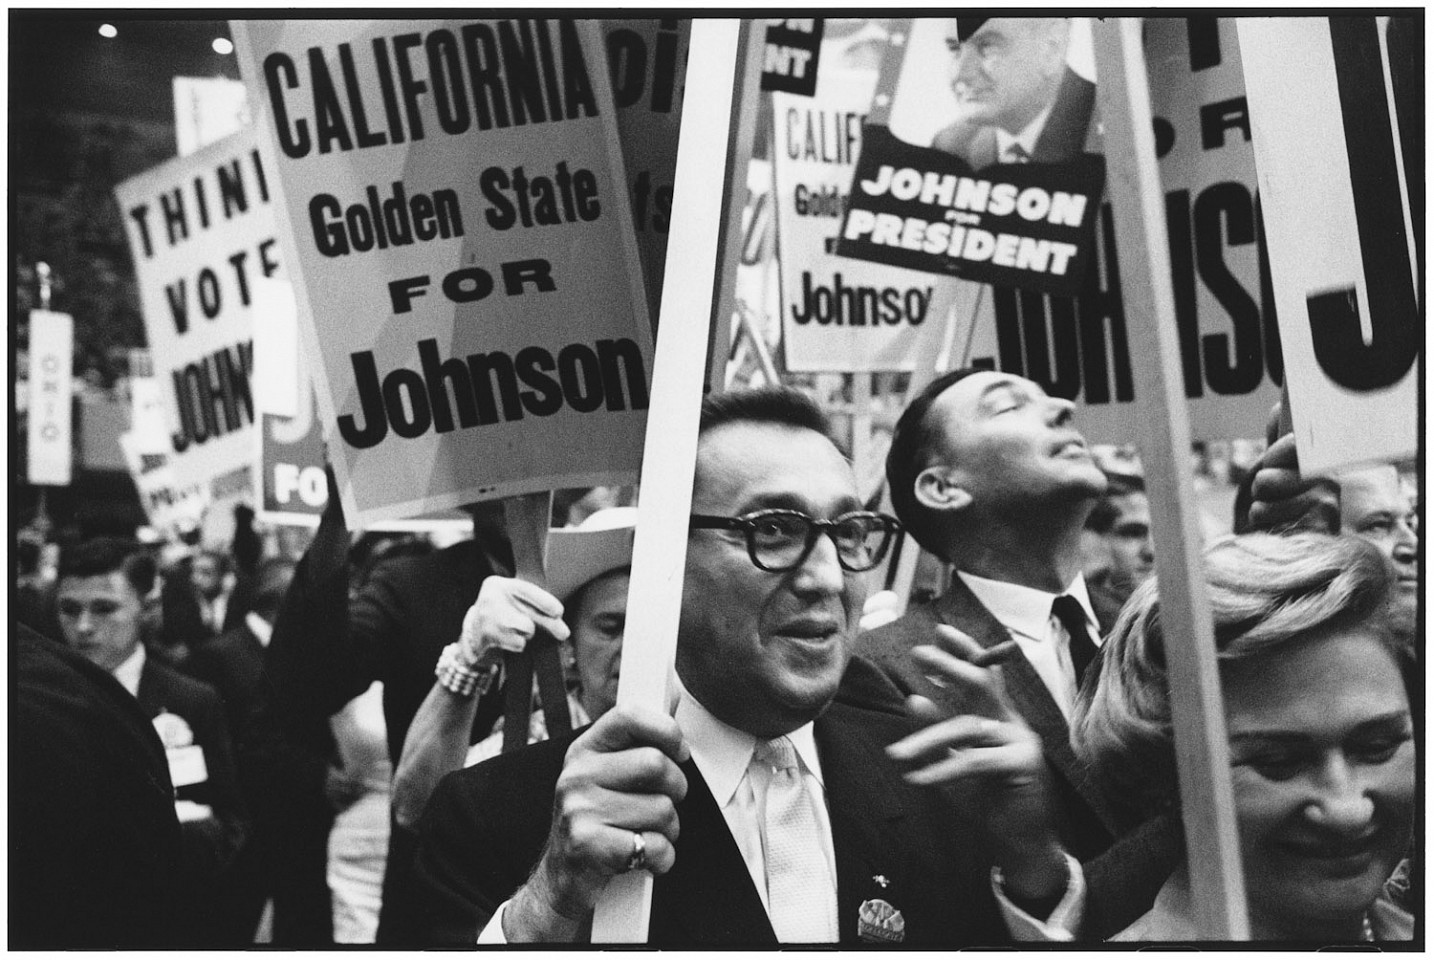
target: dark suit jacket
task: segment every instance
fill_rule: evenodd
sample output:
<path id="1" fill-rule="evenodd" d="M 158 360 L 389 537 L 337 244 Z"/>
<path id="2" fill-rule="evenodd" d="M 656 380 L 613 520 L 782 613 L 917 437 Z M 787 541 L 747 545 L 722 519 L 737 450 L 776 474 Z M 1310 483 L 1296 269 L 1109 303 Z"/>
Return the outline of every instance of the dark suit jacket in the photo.
<path id="1" fill-rule="evenodd" d="M 136 699 L 150 719 L 162 712 L 174 713 L 189 725 L 196 744 L 203 749 L 207 775 L 206 782 L 176 788 L 176 797 L 211 806 L 213 818 L 182 824 L 186 884 L 192 897 L 193 932 L 190 942 L 202 945 L 213 926 L 218 884 L 233 862 L 249 831 L 246 808 L 239 791 L 232 745 L 220 698 L 213 688 L 162 665 L 149 656 L 142 670 Z"/>
<path id="2" fill-rule="evenodd" d="M 905 945 L 960 947 L 1005 943 L 1009 940 L 990 889 L 989 861 L 972 825 L 941 793 L 908 787 L 882 749 L 912 729 L 895 710 L 856 705 L 869 697 L 859 696 L 835 701 L 815 725 L 837 861 L 840 942 L 858 944 L 858 915 L 862 902 L 880 898 L 902 912 L 905 922 Z M 422 825 L 422 845 L 415 871 L 422 913 L 420 924 L 428 944 L 471 945 L 498 905 L 524 883 L 540 854 L 550 828 L 554 788 L 570 737 L 534 745 L 448 776 L 436 791 Z M 690 790 L 678 808 L 680 827 L 675 868 L 655 881 L 648 943 L 668 947 L 777 946 L 770 922 L 721 812 L 694 763 L 684 764 Z M 851 669 L 862 683 L 882 684 L 869 665 L 855 660 Z"/>
<path id="3" fill-rule="evenodd" d="M 245 623 L 238 626 L 195 649 L 185 667 L 187 673 L 214 688 L 220 695 L 229 729 L 234 738 L 236 747 L 250 723 L 252 714 L 261 697 L 265 647 Z"/>
<path id="4" fill-rule="evenodd" d="M 410 723 L 434 682 L 433 671 L 442 649 L 459 638 L 465 613 L 476 598 L 482 580 L 493 571 L 472 539 L 424 556 L 395 558 L 379 564 L 352 603 L 348 596 L 348 537 L 336 489 L 331 483 L 330 502 L 311 547 L 302 560 L 278 616 L 265 660 L 270 693 L 260 715 L 266 739 L 276 753 L 297 756 L 295 749 L 279 750 L 287 736 L 291 746 L 315 747 L 319 737 L 331 744 L 327 719 L 379 679 L 384 683 L 384 705 L 390 756 L 395 768 Z M 393 925 L 390 912 L 407 894 L 414 835 L 392 824 L 378 939 L 382 945 L 403 946 L 413 943 L 411 932 Z M 501 689 L 480 700 L 473 733 L 486 735 L 503 708 Z M 306 789 L 322 789 L 323 767 L 302 771 Z"/>
<path id="5" fill-rule="evenodd" d="M 1083 151 L 1087 138 L 1095 97 L 1095 85 L 1066 68 L 1045 125 L 1037 139 L 1030 161 L 1034 163 L 1058 163 L 1072 159 Z M 976 171 L 999 162 L 996 127 L 957 121 L 936 134 L 932 143 L 933 148 L 961 157 Z"/>
<path id="6" fill-rule="evenodd" d="M 1068 850 L 1085 865 L 1089 893 L 1084 936 L 1101 939 L 1120 930 L 1149 909 L 1159 888 L 1179 859 L 1179 828 L 1162 817 L 1131 832 L 1122 831 L 1120 811 L 1112 809 L 1091 775 L 1071 750 L 1069 726 L 1039 675 L 1023 655 L 1002 666 L 1006 692 L 1027 724 L 1041 737 L 1062 807 L 1061 837 Z M 913 608 L 896 621 L 861 636 L 857 650 L 873 661 L 904 694 L 920 694 L 954 711 L 961 710 L 953 689 L 934 687 L 910 657 L 913 646 L 934 641 L 937 623 L 954 626 L 988 649 L 1009 640 L 1011 635 L 956 575 L 946 593 L 932 602 Z"/>
<path id="7" fill-rule="evenodd" d="M 15 669 L 10 732 L 9 946 L 13 949 L 128 949 L 173 945 L 181 840 L 165 753 L 147 716 L 119 682 L 70 650 L 20 625 L 12 628 Z"/>
<path id="8" fill-rule="evenodd" d="M 250 944 L 266 899 L 274 895 L 278 911 L 287 907 L 285 885 L 280 877 L 295 847 L 292 841 L 297 825 L 314 820 L 301 814 L 291 783 L 286 783 L 283 768 L 272 763 L 272 752 L 256 749 L 256 715 L 264 695 L 264 646 L 245 623 L 196 648 L 183 666 L 190 675 L 212 686 L 219 693 L 233 740 L 240 790 L 251 817 L 251 831 L 233 864 L 219 898 L 224 902 L 219 929 L 229 946 L 239 948 Z M 316 843 L 326 843 L 328 828 L 327 805 L 318 791 L 314 793 L 323 815 L 312 831 Z"/>

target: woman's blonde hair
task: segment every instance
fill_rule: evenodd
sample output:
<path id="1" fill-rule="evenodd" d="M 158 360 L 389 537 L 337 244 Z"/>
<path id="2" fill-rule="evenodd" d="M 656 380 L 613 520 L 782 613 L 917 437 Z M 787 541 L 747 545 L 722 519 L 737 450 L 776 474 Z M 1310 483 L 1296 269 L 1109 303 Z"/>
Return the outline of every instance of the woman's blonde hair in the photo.
<path id="1" fill-rule="evenodd" d="M 1389 611 L 1394 579 L 1389 561 L 1373 546 L 1360 538 L 1306 533 L 1286 535 L 1252 533 L 1223 538 L 1206 549 L 1204 559 L 1219 664 L 1275 653 L 1295 656 L 1299 642 L 1315 631 L 1357 624 L 1374 631 L 1394 652 L 1408 683 L 1413 671 L 1413 649 L 1396 639 Z M 1078 695 L 1071 726 L 1072 748 L 1090 767 L 1112 805 L 1138 823 L 1178 800 L 1164 633 L 1154 578 L 1150 579 L 1130 597 L 1102 648 L 1097 682 L 1085 684 Z"/>

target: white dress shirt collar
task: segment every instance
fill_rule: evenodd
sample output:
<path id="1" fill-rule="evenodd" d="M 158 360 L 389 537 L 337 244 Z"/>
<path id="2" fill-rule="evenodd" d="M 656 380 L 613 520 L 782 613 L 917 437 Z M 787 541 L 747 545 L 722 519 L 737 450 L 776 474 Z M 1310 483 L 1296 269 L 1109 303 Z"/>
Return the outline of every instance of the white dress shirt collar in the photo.
<path id="1" fill-rule="evenodd" d="M 143 643 L 139 643 L 132 654 L 112 671 L 112 675 L 120 682 L 131 695 L 137 697 L 143 665 L 146 659 L 146 651 Z"/>
<path id="2" fill-rule="evenodd" d="M 755 735 L 737 730 L 714 716 L 683 687 L 678 679 L 679 701 L 674 716 L 692 753 L 695 762 L 719 807 L 725 808 L 731 800 L 747 771 L 757 742 Z M 801 761 L 824 787 L 814 736 L 813 724 L 809 723 L 788 734 Z"/>
<path id="3" fill-rule="evenodd" d="M 980 577 L 963 571 L 956 571 L 958 575 L 981 603 L 1010 631 L 1032 639 L 1043 639 L 1046 635 L 1053 602 L 1059 595 L 1013 583 Z M 1090 602 L 1083 574 L 1078 574 L 1063 593 L 1076 598 L 1085 614 L 1092 639 L 1099 645 L 1100 627 Z"/>
<path id="4" fill-rule="evenodd" d="M 250 611 L 245 618 L 245 624 L 258 640 L 262 647 L 268 648 L 272 634 L 272 625 L 256 612 Z"/>

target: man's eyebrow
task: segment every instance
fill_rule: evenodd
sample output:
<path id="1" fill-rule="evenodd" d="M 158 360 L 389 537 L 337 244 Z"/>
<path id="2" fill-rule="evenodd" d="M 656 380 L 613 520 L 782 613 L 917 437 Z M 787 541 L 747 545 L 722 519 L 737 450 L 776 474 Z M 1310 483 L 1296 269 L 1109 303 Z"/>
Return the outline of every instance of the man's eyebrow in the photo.
<path id="1" fill-rule="evenodd" d="M 809 500 L 794 492 L 781 491 L 777 492 L 757 494 L 745 502 L 738 513 L 739 516 L 765 509 L 788 509 L 817 518 L 817 514 Z M 853 496 L 841 499 L 836 505 L 834 515 L 861 509 L 862 505 L 859 499 Z"/>

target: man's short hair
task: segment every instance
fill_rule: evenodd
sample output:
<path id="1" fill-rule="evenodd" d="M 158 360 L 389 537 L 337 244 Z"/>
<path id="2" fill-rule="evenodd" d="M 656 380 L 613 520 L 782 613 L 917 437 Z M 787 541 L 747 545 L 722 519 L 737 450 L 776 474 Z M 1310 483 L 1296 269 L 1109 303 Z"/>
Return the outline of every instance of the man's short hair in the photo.
<path id="1" fill-rule="evenodd" d="M 701 409 L 699 435 L 719 426 L 737 422 L 767 423 L 813 430 L 832 440 L 830 421 L 819 406 L 807 395 L 793 388 L 778 386 L 722 393 L 711 393 L 704 399 Z"/>
<path id="2" fill-rule="evenodd" d="M 105 575 L 117 571 L 122 572 L 134 590 L 142 598 L 149 594 L 154 584 L 158 568 L 155 559 L 136 541 L 113 537 L 98 537 L 63 550 L 58 565 L 58 578 L 62 580 L 67 577 L 85 578 Z"/>
<path id="3" fill-rule="evenodd" d="M 953 385 L 971 375 L 987 371 L 983 369 L 967 367 L 945 373 L 931 382 L 908 406 L 897 421 L 886 461 L 886 473 L 894 512 L 905 528 L 923 548 L 939 557 L 944 557 L 944 546 L 937 530 L 940 519 L 936 513 L 923 506 L 915 497 L 915 479 L 931 462 L 932 451 L 940 439 L 940 431 L 928 422 L 927 413 L 937 398 Z"/>
<path id="4" fill-rule="evenodd" d="M 1106 471 L 1107 488 L 1087 518 L 1085 528 L 1099 534 L 1108 534 L 1121 513 L 1115 503 L 1115 499 L 1129 494 L 1146 492 L 1143 478 L 1135 475 L 1114 473 Z"/>

